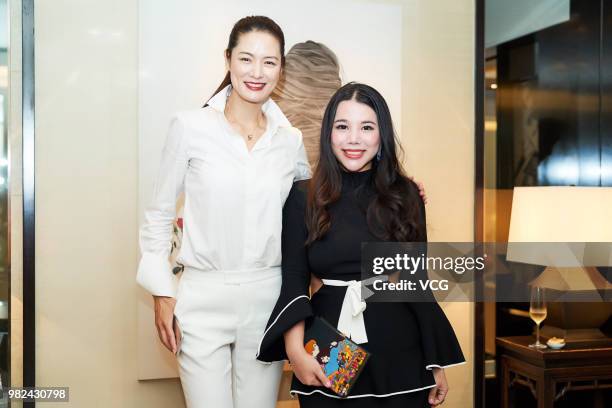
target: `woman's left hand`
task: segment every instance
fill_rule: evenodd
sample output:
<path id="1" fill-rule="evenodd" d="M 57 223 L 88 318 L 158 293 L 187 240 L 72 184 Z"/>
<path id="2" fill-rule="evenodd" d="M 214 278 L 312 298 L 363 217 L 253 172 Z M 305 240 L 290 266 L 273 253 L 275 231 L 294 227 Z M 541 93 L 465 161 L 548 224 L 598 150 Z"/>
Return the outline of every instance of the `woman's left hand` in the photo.
<path id="1" fill-rule="evenodd" d="M 428 400 L 432 407 L 436 407 L 444 402 L 449 390 L 448 384 L 445 375 L 444 369 L 440 368 L 433 368 L 433 373 L 436 385 L 436 386 L 430 389 Z"/>

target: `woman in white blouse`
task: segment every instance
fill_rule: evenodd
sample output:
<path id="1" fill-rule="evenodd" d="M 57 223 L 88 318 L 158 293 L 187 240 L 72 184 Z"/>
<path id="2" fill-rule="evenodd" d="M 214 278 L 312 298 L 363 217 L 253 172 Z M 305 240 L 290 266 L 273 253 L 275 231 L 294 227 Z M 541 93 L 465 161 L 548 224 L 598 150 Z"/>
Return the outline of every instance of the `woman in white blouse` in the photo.
<path id="1" fill-rule="evenodd" d="M 311 175 L 299 130 L 292 127 L 279 108 L 269 97 L 280 78 L 284 61 L 284 36 L 279 26 L 267 17 L 256 16 L 240 19 L 233 28 L 225 54 L 228 74 L 216 93 L 203 109 L 178 113 L 172 120 L 151 205 L 147 208 L 140 234 L 142 255 L 136 280 L 154 296 L 156 325 L 161 342 L 176 354 L 187 407 L 226 408 L 271 408 L 275 406 L 282 367 L 281 363 L 263 364 L 255 359 L 258 343 L 280 291 L 281 279 L 281 254 L 280 241 L 282 208 L 294 180 L 308 179 Z M 178 285 L 168 261 L 177 196 L 185 194 L 183 240 L 178 260 L 185 268 Z"/>

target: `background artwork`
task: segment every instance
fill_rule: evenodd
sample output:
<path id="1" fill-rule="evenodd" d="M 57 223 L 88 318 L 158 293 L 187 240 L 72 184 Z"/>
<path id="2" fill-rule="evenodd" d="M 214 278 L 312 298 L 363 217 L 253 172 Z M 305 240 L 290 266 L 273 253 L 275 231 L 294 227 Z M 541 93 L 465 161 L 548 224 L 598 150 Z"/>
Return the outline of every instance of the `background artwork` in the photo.
<path id="1" fill-rule="evenodd" d="M 302 131 L 309 159 L 314 165 L 318 146 L 318 129 L 327 100 L 341 84 L 352 81 L 364 82 L 377 88 L 387 99 L 397 130 L 401 129 L 402 15 L 403 6 L 393 1 L 345 0 L 334 1 L 314 0 L 307 3 L 269 0 L 254 7 L 252 2 L 244 0 L 229 0 L 221 3 L 196 0 L 182 0 L 175 2 L 152 0 L 139 3 L 139 214 L 141 218 L 151 197 L 168 126 L 174 112 L 199 108 L 208 100 L 225 75 L 224 52 L 230 30 L 237 20 L 248 15 L 266 15 L 275 20 L 285 32 L 287 64 L 285 80 L 280 83 L 273 96 L 292 124 Z M 154 325 L 151 296 L 141 289 L 138 311 L 138 379 L 168 378 L 177 376 L 175 358 L 159 343 Z"/>
<path id="2" fill-rule="evenodd" d="M 283 79 L 279 83 L 272 96 L 292 124 L 302 131 L 305 148 L 310 163 L 313 167 L 318 159 L 319 138 L 321 123 L 326 106 L 329 100 L 334 93 L 342 84 L 340 76 L 340 65 L 334 52 L 323 44 L 308 40 L 302 43 L 295 44 L 286 55 L 286 62 Z"/>

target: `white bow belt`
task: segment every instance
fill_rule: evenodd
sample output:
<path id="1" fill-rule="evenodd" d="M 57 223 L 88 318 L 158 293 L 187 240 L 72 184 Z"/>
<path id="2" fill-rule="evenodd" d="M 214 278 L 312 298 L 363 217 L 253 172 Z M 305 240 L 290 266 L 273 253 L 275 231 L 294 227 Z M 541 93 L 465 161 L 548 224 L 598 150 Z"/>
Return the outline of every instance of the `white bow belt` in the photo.
<path id="1" fill-rule="evenodd" d="M 366 308 L 366 304 L 365 299 L 373 294 L 365 285 L 370 285 L 376 280 L 384 281 L 388 280 L 388 275 L 381 275 L 362 281 L 353 280 L 349 281 L 326 279 L 322 279 L 323 284 L 330 286 L 346 286 L 347 288 L 343 302 L 338 322 L 337 329 L 356 343 L 360 344 L 368 342 L 363 315 L 363 312 Z M 362 300 L 361 292 L 362 284 L 364 285 L 364 300 Z"/>

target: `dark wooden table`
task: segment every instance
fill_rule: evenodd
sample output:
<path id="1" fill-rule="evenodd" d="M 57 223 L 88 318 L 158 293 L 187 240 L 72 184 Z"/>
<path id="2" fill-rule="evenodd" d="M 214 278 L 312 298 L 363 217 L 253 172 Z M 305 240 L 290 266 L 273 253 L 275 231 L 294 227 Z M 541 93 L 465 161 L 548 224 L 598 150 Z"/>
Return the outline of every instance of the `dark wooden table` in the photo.
<path id="1" fill-rule="evenodd" d="M 555 402 L 571 391 L 595 390 L 595 403 L 594 408 L 604 408 L 602 389 L 612 388 L 612 346 L 599 346 L 590 348 L 566 346 L 558 351 L 549 348 L 542 350 L 532 349 L 528 345 L 536 341 L 533 336 L 515 336 L 513 337 L 500 337 L 496 339 L 501 362 L 501 388 L 502 408 L 507 408 L 511 406 L 509 401 L 511 388 L 519 384 L 527 387 L 537 400 L 537 408 L 553 408 Z"/>

